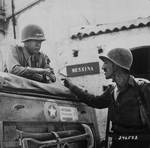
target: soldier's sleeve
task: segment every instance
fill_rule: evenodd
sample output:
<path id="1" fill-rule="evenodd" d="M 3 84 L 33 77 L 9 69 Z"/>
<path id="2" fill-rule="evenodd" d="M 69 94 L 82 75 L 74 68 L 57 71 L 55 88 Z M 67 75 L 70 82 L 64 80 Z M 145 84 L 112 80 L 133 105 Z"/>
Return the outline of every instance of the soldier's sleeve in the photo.
<path id="1" fill-rule="evenodd" d="M 48 56 L 46 54 L 44 57 L 44 68 L 49 68 L 50 69 L 50 73 L 49 76 L 51 82 L 55 82 L 56 81 L 56 77 L 54 71 L 54 70 L 50 65 L 51 62 Z"/>
<path id="2" fill-rule="evenodd" d="M 8 72 L 12 73 L 19 76 L 25 76 L 23 75 L 27 73 L 27 68 L 22 66 L 20 62 L 21 55 L 20 54 L 18 50 L 17 46 L 14 46 L 10 48 L 7 59 L 6 60 L 6 65 Z"/>
<path id="3" fill-rule="evenodd" d="M 20 65 L 19 60 L 19 58 L 16 47 L 12 46 L 14 47 L 11 46 L 10 50 L 9 48 L 8 56 L 6 62 L 7 67 L 8 71 L 8 72 L 12 72 L 13 67 L 17 66 L 15 65 Z"/>
<path id="4" fill-rule="evenodd" d="M 149 118 L 150 121 L 150 82 L 148 83 L 143 84 L 142 88 L 142 92 L 144 96 L 143 96 L 142 100 L 146 110 L 147 114 Z"/>
<path id="5" fill-rule="evenodd" d="M 44 63 L 43 67 L 46 68 L 51 68 L 50 64 L 51 62 L 49 58 L 45 53 L 44 56 L 43 60 L 44 59 L 43 65 Z"/>
<path id="6" fill-rule="evenodd" d="M 91 94 L 86 91 L 83 90 L 75 85 L 72 85 L 70 88 L 71 91 L 77 96 L 80 101 L 85 103 L 89 106 L 96 108 L 99 108 L 100 109 L 109 107 L 110 103 L 111 103 L 112 95 L 111 96 L 112 87 L 108 87 L 101 95 L 97 96 Z"/>

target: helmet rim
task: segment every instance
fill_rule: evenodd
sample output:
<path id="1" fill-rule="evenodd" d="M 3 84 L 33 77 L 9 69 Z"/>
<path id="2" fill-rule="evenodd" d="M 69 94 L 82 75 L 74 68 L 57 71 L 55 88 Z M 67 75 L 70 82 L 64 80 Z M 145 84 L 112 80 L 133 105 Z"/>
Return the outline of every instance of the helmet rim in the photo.
<path id="1" fill-rule="evenodd" d="M 130 69 L 130 68 L 122 65 L 113 60 L 107 56 L 103 55 L 99 56 L 99 57 L 102 61 L 107 60 L 111 61 L 111 62 L 120 67 L 129 71 Z"/>
<path id="2" fill-rule="evenodd" d="M 29 24 L 31 25 L 28 25 L 25 27 L 24 28 L 22 31 L 21 40 L 23 42 L 30 40 L 45 41 L 46 40 L 45 37 L 43 30 L 40 26 L 36 25 Z"/>
<path id="3" fill-rule="evenodd" d="M 120 67 L 129 71 L 132 65 L 133 59 L 133 57 L 131 51 L 127 49 L 123 48 L 113 48 L 115 49 L 111 49 L 107 54 L 100 55 L 99 58 L 103 61 L 106 59 L 110 61 L 116 65 Z"/>
<path id="4" fill-rule="evenodd" d="M 45 38 L 41 38 L 37 39 L 38 38 L 28 38 L 21 41 L 23 42 L 31 40 L 43 41 L 47 40 Z"/>

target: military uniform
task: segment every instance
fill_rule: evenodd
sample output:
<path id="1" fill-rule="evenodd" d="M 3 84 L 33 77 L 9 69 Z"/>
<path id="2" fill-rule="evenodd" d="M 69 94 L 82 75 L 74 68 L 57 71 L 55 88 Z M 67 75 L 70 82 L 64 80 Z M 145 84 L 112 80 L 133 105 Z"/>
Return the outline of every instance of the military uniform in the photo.
<path id="1" fill-rule="evenodd" d="M 53 68 L 50 67 L 50 61 L 47 55 L 44 54 L 40 52 L 37 52 L 40 50 L 42 41 L 45 41 L 45 36 L 43 31 L 42 28 L 36 25 L 31 24 L 24 27 L 24 28 L 22 32 L 21 39 L 24 44 L 24 47 L 15 46 L 11 48 L 9 52 L 7 62 L 6 60 L 6 65 L 7 69 L 4 70 L 19 76 L 26 77 L 26 78 L 42 82 L 47 83 L 55 82 L 56 80 L 55 74 L 54 73 Z M 39 47 L 38 51 L 34 51 L 37 47 Z M 33 43 L 35 44 L 30 44 Z"/>
<path id="2" fill-rule="evenodd" d="M 41 68 L 46 69 L 44 68 L 49 68 L 51 71 L 50 81 L 53 82 L 57 81 L 54 73 L 53 68 L 50 67 L 50 61 L 47 55 L 44 54 L 40 52 L 38 54 L 34 55 L 31 56 L 24 47 L 14 46 L 11 50 L 10 48 L 10 53 L 9 51 L 7 62 L 6 60 L 7 71 L 16 75 L 39 81 L 44 82 L 43 75 L 42 77 L 38 74 L 32 73 L 31 74 L 29 70 L 28 72 L 28 67 Z"/>
<path id="3" fill-rule="evenodd" d="M 150 130 L 147 125 L 144 125 L 141 119 L 140 111 L 139 107 L 139 103 L 137 99 L 137 98 L 140 94 L 139 95 L 139 90 L 137 87 L 137 83 L 140 83 L 141 90 L 143 94 L 144 97 L 142 99 L 147 112 L 148 117 L 150 118 L 150 85 L 149 81 L 147 82 L 137 80 L 132 76 L 130 76 L 129 80 L 126 86 L 123 90 L 121 90 L 116 96 L 115 91 L 115 87 L 117 86 L 111 85 L 102 95 L 98 96 L 95 96 L 88 93 L 82 90 L 78 87 L 72 84 L 71 85 L 67 84 L 71 91 L 75 93 L 78 97 L 79 100 L 83 102 L 92 107 L 100 109 L 109 107 L 109 118 L 112 122 L 112 129 L 113 133 L 118 134 L 150 134 Z M 148 148 L 149 142 L 145 141 L 146 142 L 140 141 L 116 141 L 112 140 L 112 148 Z"/>

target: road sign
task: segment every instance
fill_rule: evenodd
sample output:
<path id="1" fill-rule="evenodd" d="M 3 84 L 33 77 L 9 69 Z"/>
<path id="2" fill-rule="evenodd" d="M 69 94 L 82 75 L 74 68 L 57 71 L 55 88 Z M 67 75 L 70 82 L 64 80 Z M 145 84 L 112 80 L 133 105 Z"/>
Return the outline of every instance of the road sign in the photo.
<path id="1" fill-rule="evenodd" d="M 85 75 L 89 75 L 98 74 L 100 73 L 99 62 L 94 62 L 90 63 L 87 63 L 74 65 L 70 65 L 66 67 L 67 72 L 67 76 L 72 77 L 80 76 Z"/>

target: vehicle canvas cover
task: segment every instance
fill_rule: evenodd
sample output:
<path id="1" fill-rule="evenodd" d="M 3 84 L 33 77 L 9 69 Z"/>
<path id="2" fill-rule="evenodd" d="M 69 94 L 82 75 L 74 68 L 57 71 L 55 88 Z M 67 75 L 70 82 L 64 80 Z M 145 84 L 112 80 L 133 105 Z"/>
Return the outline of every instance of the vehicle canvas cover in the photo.
<path id="1" fill-rule="evenodd" d="M 35 81 L 31 80 L 21 77 L 8 73 L 0 72 L 0 83 L 1 91 L 6 91 L 22 93 L 35 93 L 40 95 L 43 94 L 58 96 L 65 97 L 71 97 L 75 98 L 75 96 L 71 93 L 69 89 L 60 84 L 60 81 L 53 83 L 50 84 L 42 83 Z"/>

